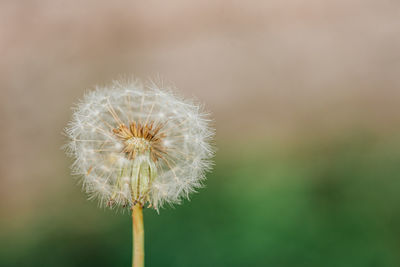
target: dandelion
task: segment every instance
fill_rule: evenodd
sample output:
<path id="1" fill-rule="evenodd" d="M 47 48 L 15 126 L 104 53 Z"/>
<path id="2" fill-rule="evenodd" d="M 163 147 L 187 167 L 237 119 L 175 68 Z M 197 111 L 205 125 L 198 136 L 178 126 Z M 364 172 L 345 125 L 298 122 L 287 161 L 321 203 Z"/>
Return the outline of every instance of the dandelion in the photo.
<path id="1" fill-rule="evenodd" d="M 202 186 L 206 171 L 211 170 L 213 150 L 210 144 L 214 131 L 210 128 L 207 114 L 202 113 L 202 108 L 191 101 L 181 99 L 173 94 L 169 88 L 164 88 L 152 82 L 144 84 L 137 80 L 124 82 L 114 81 L 110 87 L 99 88 L 86 94 L 74 110 L 73 117 L 65 131 L 70 140 L 66 147 L 67 154 L 75 159 L 72 168 L 74 174 L 82 177 L 83 188 L 91 198 L 97 198 L 101 206 L 128 208 L 132 210 L 134 242 L 133 259 L 133 266 L 143 266 L 144 259 L 143 242 L 144 238 L 142 210 L 144 206 L 158 210 L 166 204 L 178 204 L 191 193 Z"/>

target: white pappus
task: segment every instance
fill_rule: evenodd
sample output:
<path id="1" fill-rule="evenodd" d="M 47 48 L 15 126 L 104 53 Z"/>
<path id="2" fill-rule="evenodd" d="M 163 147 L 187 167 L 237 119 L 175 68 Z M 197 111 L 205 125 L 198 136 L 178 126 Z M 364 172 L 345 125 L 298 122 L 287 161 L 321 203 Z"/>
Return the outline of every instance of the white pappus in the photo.
<path id="1" fill-rule="evenodd" d="M 200 187 L 205 177 L 205 172 L 211 169 L 214 149 L 211 143 L 215 132 L 209 125 L 210 121 L 199 105 L 176 96 L 169 88 L 165 88 L 152 82 L 143 83 L 138 80 L 130 81 L 114 81 L 110 86 L 97 88 L 87 93 L 81 101 L 74 109 L 73 116 L 65 131 L 69 141 L 66 147 L 67 154 L 75 160 L 72 166 L 73 174 L 79 175 L 82 179 L 84 189 L 91 198 L 98 198 L 101 205 L 129 207 L 137 205 L 152 207 L 157 210 L 165 204 L 176 204 Z"/>

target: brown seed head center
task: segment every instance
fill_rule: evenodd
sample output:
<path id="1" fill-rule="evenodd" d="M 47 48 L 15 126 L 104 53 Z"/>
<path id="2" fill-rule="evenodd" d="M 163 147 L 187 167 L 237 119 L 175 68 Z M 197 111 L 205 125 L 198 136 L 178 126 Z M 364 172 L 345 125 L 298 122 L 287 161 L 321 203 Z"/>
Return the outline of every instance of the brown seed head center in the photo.
<path id="1" fill-rule="evenodd" d="M 165 149 L 162 144 L 162 139 L 167 135 L 160 131 L 164 125 L 160 124 L 154 127 L 154 122 L 144 124 L 133 122 L 127 126 L 124 124 L 120 124 L 118 128 L 113 129 L 114 134 L 122 143 L 124 147 L 122 151 L 129 159 L 133 160 L 139 154 L 143 154 L 147 152 L 150 154 L 152 160 L 155 162 L 165 153 Z"/>

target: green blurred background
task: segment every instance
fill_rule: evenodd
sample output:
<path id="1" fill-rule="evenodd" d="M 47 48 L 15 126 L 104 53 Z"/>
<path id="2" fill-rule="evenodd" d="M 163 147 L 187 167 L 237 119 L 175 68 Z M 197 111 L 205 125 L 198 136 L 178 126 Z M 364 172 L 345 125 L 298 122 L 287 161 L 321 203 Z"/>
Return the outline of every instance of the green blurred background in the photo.
<path id="1" fill-rule="evenodd" d="M 129 214 L 98 208 L 96 202 L 88 201 L 69 173 L 70 162 L 60 148 L 66 141 L 61 132 L 71 116 L 70 107 L 89 89 L 98 84 L 106 84 L 120 75 L 132 75 L 144 78 L 160 75 L 167 83 L 173 81 L 181 95 L 198 98 L 212 112 L 217 130 L 215 168 L 208 176 L 206 186 L 182 205 L 164 209 L 158 214 L 152 210 L 145 210 L 146 249 L 146 266 L 400 266 L 400 51 L 399 1 L 333 1 L 187 1 L 87 1 L 83 3 L 44 0 L 40 1 L 0 1 L 0 8 L 0 112 L 0 266 L 131 266 L 131 219 Z"/>

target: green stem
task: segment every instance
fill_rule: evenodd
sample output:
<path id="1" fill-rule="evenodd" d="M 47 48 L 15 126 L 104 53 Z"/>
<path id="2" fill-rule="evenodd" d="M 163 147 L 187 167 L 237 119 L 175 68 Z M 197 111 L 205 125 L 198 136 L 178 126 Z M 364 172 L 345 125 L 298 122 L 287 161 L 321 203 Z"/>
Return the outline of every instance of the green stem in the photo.
<path id="1" fill-rule="evenodd" d="M 133 255 L 132 262 L 132 267 L 144 267 L 144 237 L 143 214 L 143 207 L 138 203 L 132 207 L 132 214 L 133 244 L 132 257 Z"/>

